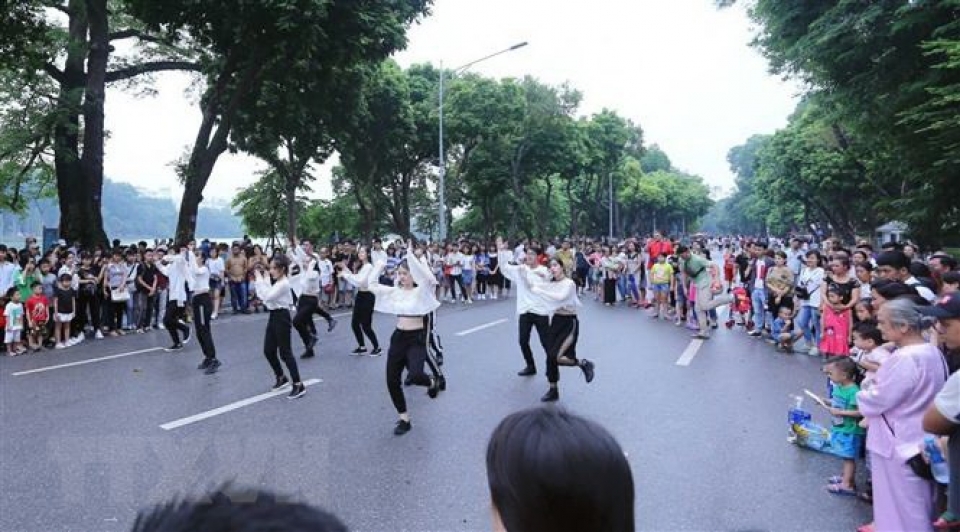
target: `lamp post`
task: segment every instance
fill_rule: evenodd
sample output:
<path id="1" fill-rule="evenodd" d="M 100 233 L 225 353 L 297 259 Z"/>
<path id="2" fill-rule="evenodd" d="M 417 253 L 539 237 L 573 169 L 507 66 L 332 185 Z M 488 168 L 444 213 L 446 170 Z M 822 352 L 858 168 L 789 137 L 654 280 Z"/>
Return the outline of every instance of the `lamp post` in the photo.
<path id="1" fill-rule="evenodd" d="M 444 80 L 445 74 L 441 61 L 440 65 L 439 84 L 439 196 L 439 203 L 438 207 L 439 211 L 439 241 L 443 242 L 447 237 L 445 191 L 445 160 L 443 126 Z M 528 42 L 521 42 L 508 48 L 467 63 L 457 68 L 452 71 L 452 76 L 456 76 L 457 74 L 478 63 L 486 60 L 518 49 L 527 46 Z"/>

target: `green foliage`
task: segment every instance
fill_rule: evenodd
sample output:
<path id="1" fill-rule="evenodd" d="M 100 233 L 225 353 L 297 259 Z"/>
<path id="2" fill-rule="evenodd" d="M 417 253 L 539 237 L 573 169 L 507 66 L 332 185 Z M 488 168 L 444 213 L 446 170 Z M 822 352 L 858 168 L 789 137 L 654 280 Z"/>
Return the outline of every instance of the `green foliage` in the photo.
<path id="1" fill-rule="evenodd" d="M 300 212 L 300 231 L 303 236 L 315 239 L 316 242 L 335 242 L 341 239 L 358 237 L 362 230 L 361 221 L 355 204 L 349 196 L 340 196 L 330 200 L 321 200 L 312 203 Z"/>
<path id="2" fill-rule="evenodd" d="M 262 173 L 256 182 L 238 192 L 232 202 L 232 206 L 240 217 L 246 233 L 254 237 L 271 238 L 282 234 L 286 223 L 286 207 L 285 202 L 286 182 L 276 171 L 270 170 Z M 306 208 L 307 199 L 301 196 L 296 196 L 295 212 L 300 212 Z M 302 185 L 298 192 L 305 192 Z"/>
<path id="3" fill-rule="evenodd" d="M 875 220 L 900 220 L 908 223 L 913 236 L 931 247 L 960 230 L 960 206 L 955 199 L 960 193 L 960 120 L 956 111 L 960 102 L 960 6 L 956 1 L 784 2 L 777 0 L 756 0 L 749 3 L 749 13 L 759 29 L 754 43 L 767 58 L 774 72 L 803 80 L 810 88 L 819 124 L 796 124 L 800 131 L 783 134 L 772 147 L 781 152 L 770 159 L 782 163 L 770 170 L 807 177 L 810 172 L 825 172 L 830 178 L 806 180 L 830 193 L 847 193 L 847 203 L 840 210 L 832 199 L 823 200 L 834 205 L 813 208 L 844 237 Z M 815 147 L 809 155 L 797 151 L 802 146 Z M 845 184 L 835 182 L 841 179 L 857 181 Z"/>

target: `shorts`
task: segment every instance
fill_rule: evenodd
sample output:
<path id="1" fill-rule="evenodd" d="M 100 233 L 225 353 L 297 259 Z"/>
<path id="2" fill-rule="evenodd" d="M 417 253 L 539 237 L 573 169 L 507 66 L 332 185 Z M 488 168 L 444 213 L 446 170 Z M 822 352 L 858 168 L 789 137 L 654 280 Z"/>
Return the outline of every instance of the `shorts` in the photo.
<path id="1" fill-rule="evenodd" d="M 57 313 L 54 315 L 56 323 L 71 323 L 74 318 L 74 313 L 65 314 Z"/>
<path id="2" fill-rule="evenodd" d="M 863 434 L 848 434 L 831 431 L 830 440 L 830 450 L 832 454 L 845 459 L 855 459 L 861 455 L 861 449 L 863 448 L 865 439 Z"/>
<path id="3" fill-rule="evenodd" d="M 215 279 L 211 277 L 209 287 L 211 291 L 220 291 L 223 287 L 223 283 L 222 279 Z"/>
<path id="4" fill-rule="evenodd" d="M 19 330 L 6 330 L 5 335 L 5 343 L 9 344 L 14 343 L 18 343 L 21 338 L 21 332 L 23 331 Z"/>
<path id="5" fill-rule="evenodd" d="M 349 283 L 346 279 L 339 279 L 338 284 L 339 292 L 344 293 L 350 293 L 354 291 L 353 285 Z"/>
<path id="6" fill-rule="evenodd" d="M 651 288 L 654 293 L 669 293 L 670 289 L 670 284 L 653 284 Z"/>
<path id="7" fill-rule="evenodd" d="M 462 270 L 462 280 L 465 285 L 469 285 L 473 283 L 474 274 L 474 270 Z"/>

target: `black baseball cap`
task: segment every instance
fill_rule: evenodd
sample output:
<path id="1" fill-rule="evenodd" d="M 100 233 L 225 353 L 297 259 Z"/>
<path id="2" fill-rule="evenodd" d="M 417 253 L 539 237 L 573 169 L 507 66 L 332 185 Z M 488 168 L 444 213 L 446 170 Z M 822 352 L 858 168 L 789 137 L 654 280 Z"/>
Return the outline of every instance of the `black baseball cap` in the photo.
<path id="1" fill-rule="evenodd" d="M 940 297 L 933 306 L 919 307 L 918 309 L 922 314 L 935 317 L 941 319 L 956 319 L 960 318 L 960 292 L 956 292 L 951 294 Z"/>

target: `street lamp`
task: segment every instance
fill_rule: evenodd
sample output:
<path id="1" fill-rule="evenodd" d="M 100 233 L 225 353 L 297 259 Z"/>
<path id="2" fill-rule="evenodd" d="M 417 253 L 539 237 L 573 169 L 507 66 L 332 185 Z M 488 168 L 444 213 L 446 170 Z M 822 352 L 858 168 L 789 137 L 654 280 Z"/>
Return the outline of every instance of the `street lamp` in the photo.
<path id="1" fill-rule="evenodd" d="M 443 242 L 447 237 L 445 194 L 445 157 L 444 148 L 443 125 L 444 70 L 441 62 L 440 66 L 439 83 L 439 207 L 439 241 Z M 470 62 L 463 65 L 453 70 L 451 75 L 455 76 L 461 72 L 478 63 L 486 60 L 518 49 L 527 46 L 528 42 L 521 42 L 508 48 Z"/>

